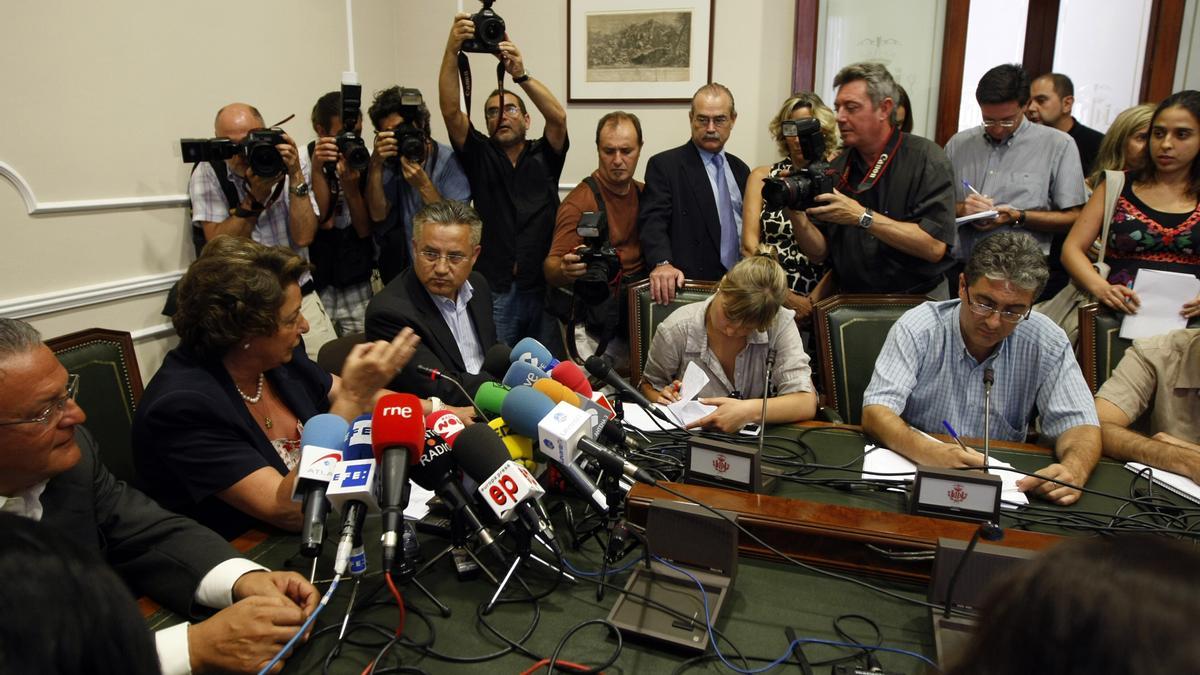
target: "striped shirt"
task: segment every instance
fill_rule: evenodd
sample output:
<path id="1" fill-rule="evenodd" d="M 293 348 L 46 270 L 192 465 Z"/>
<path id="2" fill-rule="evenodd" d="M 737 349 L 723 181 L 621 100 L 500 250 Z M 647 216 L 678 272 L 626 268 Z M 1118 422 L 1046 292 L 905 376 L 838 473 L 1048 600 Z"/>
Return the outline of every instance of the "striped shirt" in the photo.
<path id="1" fill-rule="evenodd" d="M 983 437 L 984 372 L 988 367 L 995 371 L 991 399 L 991 438 L 1024 442 L 1035 405 L 1041 416 L 1041 433 L 1053 439 L 1074 426 L 1099 424 L 1094 402 L 1063 331 L 1044 315 L 1034 312 L 981 363 L 967 352 L 960 326 L 961 299 L 939 302 L 927 302 L 905 313 L 893 326 L 876 361 L 873 377 L 864 395 L 863 405 L 885 405 L 910 425 L 927 432 L 944 432 L 942 421 L 948 421 L 961 436 Z"/>
<path id="2" fill-rule="evenodd" d="M 456 301 L 433 293 L 429 294 L 455 340 L 461 354 L 466 372 L 475 375 L 479 374 L 484 360 L 484 351 L 469 312 L 468 304 L 474 293 L 473 287 L 468 279 L 458 291 Z"/>

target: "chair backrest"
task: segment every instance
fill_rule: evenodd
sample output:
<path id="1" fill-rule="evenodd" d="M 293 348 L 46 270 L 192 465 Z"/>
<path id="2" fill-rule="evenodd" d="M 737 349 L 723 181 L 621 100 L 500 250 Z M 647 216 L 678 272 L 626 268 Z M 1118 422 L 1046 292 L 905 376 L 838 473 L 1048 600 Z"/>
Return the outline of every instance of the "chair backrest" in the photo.
<path id="1" fill-rule="evenodd" d="M 1079 308 L 1079 319 L 1080 335 L 1078 356 L 1085 380 L 1094 395 L 1109 377 L 1132 342 L 1119 336 L 1122 321 L 1122 317 L 1099 303 L 1089 303 Z"/>
<path id="2" fill-rule="evenodd" d="M 715 282 L 685 280 L 684 285 L 678 289 L 674 299 L 668 305 L 661 305 L 653 302 L 650 291 L 650 281 L 647 279 L 631 285 L 628 290 L 629 321 L 631 358 L 630 367 L 630 381 L 636 387 L 640 380 L 651 340 L 659 324 L 678 308 L 691 303 L 704 300 L 715 293 L 717 286 Z"/>
<path id="3" fill-rule="evenodd" d="M 863 396 L 872 376 L 876 359 L 893 324 L 903 313 L 927 300 L 925 296 L 905 295 L 835 295 L 819 302 L 813 307 L 817 349 L 825 391 L 825 404 L 835 410 L 847 424 L 860 424 Z"/>
<path id="4" fill-rule="evenodd" d="M 97 328 L 93 328 L 46 340 L 46 344 L 56 355 L 67 371 L 80 377 L 80 387 L 76 402 L 88 416 L 86 426 L 98 442 L 101 459 L 114 476 L 136 486 L 131 444 L 131 431 L 134 412 L 144 390 L 130 333 Z"/>
<path id="5" fill-rule="evenodd" d="M 343 365 L 350 351 L 357 345 L 366 341 L 365 334 L 361 332 L 356 332 L 339 337 L 324 344 L 319 349 L 316 361 L 318 366 L 329 373 L 340 376 Z"/>

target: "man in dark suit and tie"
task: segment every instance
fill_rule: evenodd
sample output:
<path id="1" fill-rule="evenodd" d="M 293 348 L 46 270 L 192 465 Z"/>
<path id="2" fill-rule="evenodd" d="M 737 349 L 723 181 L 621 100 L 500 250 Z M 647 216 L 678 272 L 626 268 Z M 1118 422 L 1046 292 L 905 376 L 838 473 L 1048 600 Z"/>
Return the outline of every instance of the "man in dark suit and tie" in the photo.
<path id="1" fill-rule="evenodd" d="M 369 302 L 366 314 L 366 335 L 369 340 L 409 327 L 421 337 L 417 352 L 391 383 L 390 388 L 430 398 L 435 410 L 441 409 L 443 400 L 450 405 L 469 406 L 471 402 L 452 384 L 442 379 L 432 379 L 417 370 L 418 365 L 437 369 L 462 384 L 468 395 L 473 395 L 481 384 L 495 379 L 481 369 L 486 351 L 497 342 L 490 288 L 485 278 L 473 269 L 480 252 L 482 221 L 473 208 L 462 202 L 447 200 L 426 205 L 413 218 L 413 265 L 394 279 Z"/>
<path id="2" fill-rule="evenodd" d="M 0 318 L 0 510 L 43 522 L 105 559 L 130 587 L 184 616 L 195 617 L 198 607 L 225 608 L 201 622 L 164 629 L 155 636 L 163 673 L 202 672 L 257 672 L 295 633 L 317 605 L 319 595 L 315 588 L 295 572 L 270 572 L 242 557 L 217 534 L 184 517 L 166 511 L 138 491 L 115 479 L 100 462 L 92 437 L 80 426 L 87 417 L 73 399 L 80 383 L 68 374 L 33 328 L 22 321 Z"/>
<path id="3" fill-rule="evenodd" d="M 651 293 L 654 300 L 664 304 L 670 301 L 685 278 L 712 281 L 718 280 L 740 258 L 742 195 L 751 169 L 741 159 L 723 151 L 737 118 L 732 92 L 720 83 L 710 83 L 700 88 L 694 95 L 689 113 L 691 139 L 682 146 L 659 153 L 649 160 L 646 173 L 646 188 L 642 195 L 638 223 L 645 263 L 650 267 Z"/>

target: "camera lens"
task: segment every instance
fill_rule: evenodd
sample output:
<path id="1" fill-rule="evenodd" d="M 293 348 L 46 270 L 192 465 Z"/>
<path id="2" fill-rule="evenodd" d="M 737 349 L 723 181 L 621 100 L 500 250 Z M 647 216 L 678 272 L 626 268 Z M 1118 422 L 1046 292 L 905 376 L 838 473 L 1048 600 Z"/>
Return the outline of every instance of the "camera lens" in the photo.
<path id="1" fill-rule="evenodd" d="M 480 40 L 488 44 L 497 45 L 503 40 L 505 32 L 505 24 L 503 20 L 498 17 L 494 17 L 487 20 L 477 31 Z"/>
<path id="2" fill-rule="evenodd" d="M 778 210 L 783 208 L 802 209 L 810 205 L 812 197 L 812 181 L 804 175 L 770 178 L 764 180 L 762 191 L 763 200 L 771 210 Z"/>
<path id="3" fill-rule="evenodd" d="M 274 146 L 267 143 L 256 143 L 247 149 L 247 161 L 253 173 L 259 177 L 268 178 L 281 174 L 284 170 L 283 160 L 279 152 Z"/>

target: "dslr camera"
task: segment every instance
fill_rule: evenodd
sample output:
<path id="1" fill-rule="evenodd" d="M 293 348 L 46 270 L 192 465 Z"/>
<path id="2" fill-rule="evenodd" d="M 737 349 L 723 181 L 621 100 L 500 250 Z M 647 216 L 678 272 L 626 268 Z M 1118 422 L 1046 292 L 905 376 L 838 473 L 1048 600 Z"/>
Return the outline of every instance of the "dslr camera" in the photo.
<path id="1" fill-rule="evenodd" d="M 603 212 L 584 212 L 577 226 L 577 233 L 584 240 L 584 244 L 578 247 L 575 252 L 586 266 L 584 274 L 576 280 L 572 290 L 576 297 L 589 305 L 598 305 L 613 295 L 612 285 L 621 275 L 621 264 L 617 253 L 609 242 L 607 218 Z"/>
<path id="2" fill-rule="evenodd" d="M 341 111 L 342 131 L 335 137 L 339 153 L 345 158 L 348 167 L 359 172 L 367 170 L 370 158 L 369 152 L 363 139 L 357 132 L 361 115 L 361 85 L 342 83 L 341 88 Z"/>
<path id="3" fill-rule="evenodd" d="M 418 123 L 425 124 L 424 103 L 420 91 L 414 88 L 405 88 L 401 87 L 401 105 L 399 113 L 404 121 L 390 130 L 394 133 L 398 146 L 399 155 L 417 164 L 423 164 L 426 158 L 426 143 L 427 133 Z M 399 171 L 397 160 L 393 160 L 396 164 L 395 170 Z"/>
<path id="4" fill-rule="evenodd" d="M 835 183 L 834 175 L 825 159 L 826 148 L 819 121 L 812 118 L 798 120 L 784 120 L 781 124 L 781 132 L 784 137 L 797 137 L 802 156 L 810 161 L 806 168 L 796 168 L 791 176 L 765 178 L 761 193 L 765 204 L 772 210 L 787 208 L 794 210 L 803 210 L 817 205 L 814 199 L 817 195 L 833 192 Z"/>
<path id="5" fill-rule="evenodd" d="M 465 52 L 482 53 L 499 53 L 499 44 L 505 39 L 506 31 L 505 21 L 497 14 L 491 8 L 496 0 L 481 0 L 484 9 L 470 17 L 475 27 L 475 36 L 462 42 L 461 50 Z"/>
<path id="6" fill-rule="evenodd" d="M 248 133 L 242 143 L 235 143 L 231 139 L 222 137 L 206 139 L 181 139 L 181 150 L 184 163 L 193 163 L 224 160 L 240 155 L 245 159 L 254 175 L 264 178 L 272 178 L 285 172 L 285 164 L 276 146 L 285 142 L 283 137 L 284 131 L 279 128 L 256 129 Z"/>

